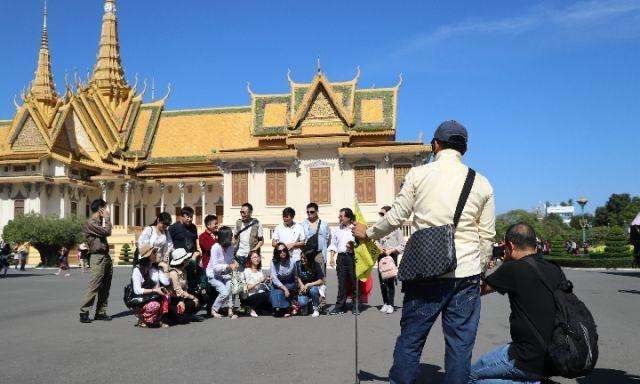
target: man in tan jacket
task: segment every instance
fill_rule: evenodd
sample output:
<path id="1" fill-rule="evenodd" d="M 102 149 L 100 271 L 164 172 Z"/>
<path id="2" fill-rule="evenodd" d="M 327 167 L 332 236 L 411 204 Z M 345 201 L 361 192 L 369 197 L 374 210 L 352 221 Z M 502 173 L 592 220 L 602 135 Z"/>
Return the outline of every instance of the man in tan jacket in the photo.
<path id="1" fill-rule="evenodd" d="M 444 383 L 467 383 L 471 359 L 480 313 L 480 298 L 479 291 L 481 275 L 488 262 L 495 233 L 495 212 L 492 186 L 484 176 L 477 174 L 455 232 L 455 245 L 457 264 L 456 270 L 432 280 L 403 284 L 404 297 L 401 324 L 401 333 L 397 340 L 394 353 L 394 362 L 389 374 L 390 383 L 413 383 L 419 372 L 420 357 L 429 332 L 437 317 L 442 313 L 442 325 L 446 343 Z M 361 223 L 353 230 L 356 238 L 378 240 L 400 226 L 413 214 L 413 225 L 416 230 L 444 225 L 453 223 L 454 214 L 468 170 L 461 160 L 466 151 L 468 135 L 465 127 L 455 121 L 446 121 L 437 128 L 432 141 L 436 161 L 413 168 L 406 176 L 400 192 L 388 213 L 369 229 Z"/>
<path id="2" fill-rule="evenodd" d="M 112 227 L 110 220 L 110 215 L 105 201 L 101 199 L 96 199 L 91 204 L 92 215 L 83 226 L 82 231 L 85 236 L 90 260 L 92 275 L 88 285 L 80 311 L 80 322 L 85 323 L 90 323 L 89 312 L 97 298 L 94 320 L 110 321 L 111 317 L 106 312 L 113 271 L 112 261 L 109 252 L 109 246 L 106 238 L 111 235 Z"/>

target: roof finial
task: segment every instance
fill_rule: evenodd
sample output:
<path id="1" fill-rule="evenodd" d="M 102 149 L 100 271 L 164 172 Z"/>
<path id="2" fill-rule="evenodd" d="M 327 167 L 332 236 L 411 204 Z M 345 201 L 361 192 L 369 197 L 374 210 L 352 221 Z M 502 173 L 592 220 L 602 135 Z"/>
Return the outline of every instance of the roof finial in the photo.
<path id="1" fill-rule="evenodd" d="M 395 87 L 395 88 L 399 88 L 403 82 L 403 77 L 402 73 L 399 73 L 399 78 L 398 82 Z"/>
<path id="2" fill-rule="evenodd" d="M 151 100 L 154 100 L 155 98 L 155 77 L 152 77 L 151 92 Z"/>
<path id="3" fill-rule="evenodd" d="M 354 79 L 352 80 L 355 82 L 357 82 L 359 79 L 361 73 L 359 64 L 356 68 L 356 74 Z"/>
<path id="4" fill-rule="evenodd" d="M 139 78 L 139 77 L 138 73 L 135 73 L 134 76 L 134 86 L 133 84 L 132 88 L 134 91 L 134 93 L 136 89 L 138 84 Z"/>
<path id="5" fill-rule="evenodd" d="M 147 78 L 145 77 L 143 81 L 143 88 L 139 95 L 141 96 L 139 97 L 144 97 L 145 94 L 147 89 Z"/>
<path id="6" fill-rule="evenodd" d="M 15 106 L 16 110 L 19 110 L 20 106 L 18 104 L 16 100 L 17 94 L 14 94 L 13 100 L 14 108 Z"/>
<path id="7" fill-rule="evenodd" d="M 292 84 L 294 83 L 293 79 L 291 77 L 291 72 L 292 72 L 290 68 L 288 68 L 287 71 L 287 78 L 289 83 Z"/>
<path id="8" fill-rule="evenodd" d="M 254 93 L 251 88 L 251 84 L 248 80 L 247 83 L 247 89 L 248 93 L 252 96 L 254 95 Z"/>
<path id="9" fill-rule="evenodd" d="M 320 73 L 321 73 L 321 68 L 320 59 L 321 58 L 317 57 L 316 62 L 317 72 Z"/>
<path id="10" fill-rule="evenodd" d="M 120 56 L 120 47 L 119 42 L 115 0 L 105 0 L 98 54 L 96 63 L 93 70 L 93 75 L 91 82 L 107 94 L 115 95 L 123 91 L 128 91 L 128 86 L 125 78 Z"/>
<path id="11" fill-rule="evenodd" d="M 172 84 L 170 83 L 168 83 L 167 88 L 167 92 L 163 98 L 161 99 L 164 103 L 167 100 L 170 95 L 172 91 Z"/>

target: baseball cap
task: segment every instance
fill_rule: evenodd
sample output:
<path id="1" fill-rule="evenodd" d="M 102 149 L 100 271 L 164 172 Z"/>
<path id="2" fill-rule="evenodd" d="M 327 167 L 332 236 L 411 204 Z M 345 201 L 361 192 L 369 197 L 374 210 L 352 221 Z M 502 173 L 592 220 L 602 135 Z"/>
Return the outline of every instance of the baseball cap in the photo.
<path id="1" fill-rule="evenodd" d="M 444 142 L 450 142 L 452 137 L 457 136 L 462 137 L 466 143 L 468 139 L 468 134 L 466 129 L 463 125 L 458 122 L 454 120 L 449 120 L 440 124 L 437 128 L 434 134 L 434 139 Z"/>

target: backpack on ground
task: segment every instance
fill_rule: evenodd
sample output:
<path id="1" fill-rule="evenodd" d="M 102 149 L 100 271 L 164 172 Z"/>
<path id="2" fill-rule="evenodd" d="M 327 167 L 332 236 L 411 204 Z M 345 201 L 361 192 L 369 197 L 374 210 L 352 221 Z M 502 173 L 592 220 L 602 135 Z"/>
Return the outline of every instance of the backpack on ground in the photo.
<path id="1" fill-rule="evenodd" d="M 533 259 L 527 257 L 525 261 L 532 266 L 546 288 L 551 294 L 554 300 L 556 311 L 551 341 L 547 344 L 529 318 L 525 316 L 538 341 L 546 348 L 547 356 L 551 363 L 553 375 L 569 378 L 583 377 L 592 371 L 598 359 L 598 336 L 595 322 L 592 315 L 586 306 L 573 292 L 573 285 L 565 276 L 561 269 L 562 281 L 553 289 L 541 272 Z M 553 263 L 556 267 L 560 268 L 557 264 Z"/>

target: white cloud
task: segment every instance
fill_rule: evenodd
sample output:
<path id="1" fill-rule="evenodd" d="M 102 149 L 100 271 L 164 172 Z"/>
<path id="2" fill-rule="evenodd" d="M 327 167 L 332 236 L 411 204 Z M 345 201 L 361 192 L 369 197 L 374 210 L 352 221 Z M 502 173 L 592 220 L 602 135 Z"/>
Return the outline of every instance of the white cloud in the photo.
<path id="1" fill-rule="evenodd" d="M 636 33 L 640 32 L 637 22 L 640 12 L 640 0 L 609 0 L 605 1 L 581 1 L 563 8 L 551 8 L 540 6 L 529 9 L 524 15 L 494 20 L 469 20 L 454 24 L 444 25 L 431 32 L 415 36 L 396 52 L 397 55 L 404 55 L 414 53 L 434 44 L 454 38 L 480 34 L 489 35 L 516 35 L 544 28 L 567 29 L 574 29 L 584 27 L 591 27 L 616 22 L 615 28 Z"/>

